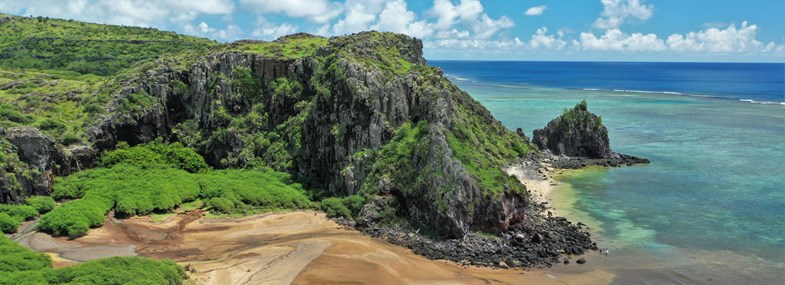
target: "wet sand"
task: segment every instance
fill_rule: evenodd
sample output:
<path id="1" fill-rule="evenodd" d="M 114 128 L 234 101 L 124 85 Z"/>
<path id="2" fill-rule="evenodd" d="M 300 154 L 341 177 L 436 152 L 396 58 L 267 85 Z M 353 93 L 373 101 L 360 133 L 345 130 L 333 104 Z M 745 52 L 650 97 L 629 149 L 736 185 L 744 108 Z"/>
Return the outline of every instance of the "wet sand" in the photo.
<path id="1" fill-rule="evenodd" d="M 444 261 L 429 260 L 410 251 L 363 235 L 355 230 L 347 229 L 326 218 L 323 213 L 299 212 L 264 214 L 243 218 L 204 218 L 202 212 L 195 211 L 171 217 L 160 223 L 149 222 L 150 217 L 138 217 L 122 220 L 107 219 L 103 227 L 91 230 L 86 236 L 73 240 L 52 237 L 42 233 L 32 233 L 17 239 L 23 244 L 35 249 L 59 256 L 56 265 L 66 266 L 75 262 L 115 255 L 136 255 L 160 259 L 169 258 L 191 269 L 189 283 L 196 284 L 453 284 L 609 284 L 614 276 L 596 269 L 578 274 L 556 272 L 549 269 L 526 270 L 467 267 Z"/>

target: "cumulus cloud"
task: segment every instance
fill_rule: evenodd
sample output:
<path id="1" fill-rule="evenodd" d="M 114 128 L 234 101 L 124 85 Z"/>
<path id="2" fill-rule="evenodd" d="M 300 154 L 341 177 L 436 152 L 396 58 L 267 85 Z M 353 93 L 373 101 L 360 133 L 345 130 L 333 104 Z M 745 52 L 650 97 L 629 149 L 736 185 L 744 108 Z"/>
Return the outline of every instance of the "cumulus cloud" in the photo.
<path id="1" fill-rule="evenodd" d="M 353 33 L 368 30 L 371 24 L 377 20 L 377 15 L 379 15 L 385 6 L 384 3 L 387 1 L 381 0 L 349 0 L 344 3 L 344 17 L 335 23 L 332 28 L 332 33 L 337 35 Z M 325 28 L 324 33 L 328 33 L 329 25 Z"/>
<path id="2" fill-rule="evenodd" d="M 467 21 L 473 21 L 485 10 L 479 0 L 461 0 L 458 5 L 454 5 L 452 1 L 448 0 L 435 0 L 431 13 L 435 15 L 438 19 L 435 25 L 437 29 L 447 29 L 452 28 L 456 21 L 456 20 Z"/>
<path id="3" fill-rule="evenodd" d="M 524 15 L 531 16 L 537 16 L 542 15 L 547 8 L 547 6 L 543 5 L 539 6 L 537 6 L 531 7 L 525 11 Z"/>
<path id="4" fill-rule="evenodd" d="M 646 51 L 664 51 L 698 53 L 736 53 L 755 52 L 764 53 L 781 51 L 784 45 L 778 45 L 773 42 L 764 43 L 756 39 L 757 26 L 749 24 L 745 21 L 738 28 L 734 23 L 723 29 L 714 28 L 682 34 L 676 33 L 669 36 L 665 39 L 661 39 L 655 34 L 625 33 L 618 29 L 609 29 L 601 36 L 586 32 L 580 34 L 580 39 L 574 41 L 574 45 L 582 50 L 593 51 L 623 51 L 627 52 Z"/>
<path id="5" fill-rule="evenodd" d="M 568 42 L 563 39 L 565 33 L 559 32 L 557 37 L 552 34 L 547 34 L 547 27 L 542 27 L 537 29 L 536 33 L 532 36 L 530 41 L 529 46 L 535 49 L 541 48 L 551 50 L 561 50 L 568 45 Z M 516 38 L 517 41 L 520 42 L 520 40 Z"/>
<path id="6" fill-rule="evenodd" d="M 649 5 L 643 4 L 643 0 L 600 0 L 604 7 L 601 17 L 595 21 L 594 26 L 601 29 L 612 29 L 619 28 L 621 25 L 630 21 L 645 21 L 649 19 L 653 16 L 653 5 Z"/>
<path id="7" fill-rule="evenodd" d="M 434 31 L 426 21 L 417 21 L 415 13 L 409 10 L 405 1 L 401 0 L 396 0 L 387 3 L 384 9 L 379 16 L 379 21 L 371 28 L 377 30 L 388 31 L 402 33 L 417 37 L 425 37 L 430 36 Z"/>
<path id="8" fill-rule="evenodd" d="M 342 13 L 342 5 L 324 0 L 240 0 L 240 3 L 254 10 L 259 13 L 282 13 L 291 17 L 304 17 L 315 22 L 324 23 L 329 21 Z"/>
<path id="9" fill-rule="evenodd" d="M 273 40 L 285 35 L 296 33 L 298 30 L 298 26 L 287 23 L 277 24 L 268 20 L 264 17 L 257 17 L 256 25 L 256 29 L 251 33 L 254 37 L 263 39 L 268 40 Z"/>

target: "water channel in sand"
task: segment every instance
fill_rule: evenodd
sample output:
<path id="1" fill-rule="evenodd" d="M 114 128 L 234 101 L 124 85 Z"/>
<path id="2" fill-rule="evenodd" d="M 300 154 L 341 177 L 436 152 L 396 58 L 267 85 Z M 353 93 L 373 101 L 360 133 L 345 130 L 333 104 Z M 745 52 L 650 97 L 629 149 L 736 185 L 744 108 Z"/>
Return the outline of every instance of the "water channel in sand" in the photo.
<path id="1" fill-rule="evenodd" d="M 204 218 L 201 211 L 194 211 L 172 217 L 161 223 L 150 222 L 150 217 L 135 217 L 123 220 L 107 219 L 103 227 L 91 230 L 86 236 L 77 239 L 55 238 L 45 234 L 34 232 L 16 238 L 20 243 L 39 251 L 47 252 L 56 257 L 56 266 L 67 266 L 73 263 L 110 256 L 136 255 L 160 259 L 169 258 L 191 269 L 189 283 L 194 284 L 455 284 L 608 284 L 614 276 L 601 271 L 591 271 L 578 274 L 566 274 L 543 269 L 527 271 L 520 270 L 467 267 L 444 261 L 434 261 L 415 254 L 409 250 L 365 236 L 355 230 L 347 229 L 326 218 L 323 213 L 305 211 L 256 215 L 243 218 Z"/>

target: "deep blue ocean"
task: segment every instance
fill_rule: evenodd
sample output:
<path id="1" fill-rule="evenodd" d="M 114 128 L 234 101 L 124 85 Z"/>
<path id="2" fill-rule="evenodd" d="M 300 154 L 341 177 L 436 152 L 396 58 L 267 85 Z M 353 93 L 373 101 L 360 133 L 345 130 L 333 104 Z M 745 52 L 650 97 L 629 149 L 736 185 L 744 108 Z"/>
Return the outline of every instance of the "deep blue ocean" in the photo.
<path id="1" fill-rule="evenodd" d="M 493 115 L 510 129 L 521 127 L 529 134 L 581 100 L 587 99 L 590 110 L 602 116 L 615 151 L 652 159 L 651 165 L 616 168 L 594 168 L 563 173 L 556 179 L 563 183 L 551 198 L 557 213 L 590 225 L 595 239 L 601 247 L 611 247 L 612 255 L 588 254 L 586 266 L 556 266 L 553 273 L 603 271 L 615 274 L 614 284 L 785 284 L 785 64 L 707 63 L 515 62 L 487 62 L 431 61 L 430 64 L 441 67 L 449 79 L 489 109 Z"/>
<path id="2" fill-rule="evenodd" d="M 779 63 L 647 63 L 625 62 L 525 62 L 431 61 L 430 63 L 440 67 L 460 81 L 465 75 L 480 83 L 526 85 L 547 87 L 624 92 L 653 92 L 678 95 L 712 96 L 737 100 L 751 100 L 771 104 L 785 104 L 785 64 Z"/>

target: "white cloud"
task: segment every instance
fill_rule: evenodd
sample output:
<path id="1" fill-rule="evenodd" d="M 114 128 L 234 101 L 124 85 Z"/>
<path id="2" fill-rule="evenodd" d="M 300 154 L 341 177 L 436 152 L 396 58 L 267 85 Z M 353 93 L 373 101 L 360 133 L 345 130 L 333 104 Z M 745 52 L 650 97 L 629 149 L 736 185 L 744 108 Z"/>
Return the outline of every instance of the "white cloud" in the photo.
<path id="1" fill-rule="evenodd" d="M 395 0 L 386 4 L 384 9 L 379 16 L 379 21 L 371 28 L 376 30 L 396 32 L 405 34 L 416 37 L 425 37 L 429 36 L 434 32 L 430 25 L 424 21 L 416 21 L 416 17 L 415 13 L 409 10 L 405 1 L 403 0 Z"/>
<path id="2" fill-rule="evenodd" d="M 531 48 L 537 49 L 541 48 L 551 50 L 561 50 L 569 44 L 563 38 L 564 34 L 560 32 L 558 39 L 556 36 L 547 34 L 547 30 L 546 26 L 541 28 L 537 29 L 537 31 L 531 38 L 529 44 Z"/>
<path id="3" fill-rule="evenodd" d="M 252 33 L 253 37 L 261 38 L 267 40 L 271 40 L 276 39 L 282 36 L 292 34 L 298 32 L 298 27 L 289 23 L 285 23 L 278 25 L 274 23 L 269 21 L 263 17 L 257 17 L 256 28 Z"/>
<path id="4" fill-rule="evenodd" d="M 738 29 L 735 24 L 731 25 L 724 29 L 710 28 L 706 30 L 695 32 L 690 32 L 685 35 L 677 34 L 670 35 L 666 41 L 672 50 L 677 51 L 706 52 L 740 52 L 757 51 L 766 52 L 774 50 L 776 45 L 775 43 L 764 44 L 756 39 L 757 25 L 749 25 L 745 20 Z"/>
<path id="5" fill-rule="evenodd" d="M 647 5 L 643 4 L 643 0 L 600 0 L 604 7 L 601 17 L 595 21 L 594 26 L 601 29 L 613 29 L 618 28 L 623 24 L 630 21 L 645 21 L 649 19 L 653 16 L 653 5 Z"/>
<path id="6" fill-rule="evenodd" d="M 505 16 L 500 17 L 497 21 L 491 18 L 486 14 L 483 14 L 481 18 L 474 24 L 473 29 L 477 38 L 482 39 L 487 39 L 497 34 L 500 30 L 513 27 L 514 23 L 511 19 Z"/>
<path id="7" fill-rule="evenodd" d="M 526 10 L 524 14 L 528 16 L 537 16 L 542 15 L 547 8 L 547 6 L 543 5 L 539 6 L 535 6 L 530 8 Z"/>
<path id="8" fill-rule="evenodd" d="M 658 52 L 667 51 L 679 53 L 762 53 L 777 52 L 783 50 L 783 45 L 778 45 L 774 42 L 764 43 L 756 39 L 757 26 L 748 24 L 745 20 L 740 26 L 731 25 L 723 29 L 715 28 L 681 34 L 673 34 L 662 40 L 655 34 L 645 34 L 637 33 L 627 34 L 618 29 L 609 29 L 599 37 L 592 33 L 585 32 L 580 34 L 580 39 L 573 42 L 574 46 L 587 51 L 612 51 L 635 52 L 645 51 L 650 52 Z"/>
<path id="9" fill-rule="evenodd" d="M 358 0 L 349 0 L 344 3 L 345 16 L 334 24 L 332 28 L 333 34 L 339 35 L 353 33 L 368 30 L 370 24 L 377 20 L 377 15 L 381 12 L 384 7 L 384 0 L 370 0 L 366 1 Z M 325 31 L 326 33 L 329 29 L 329 25 Z"/>
<path id="10" fill-rule="evenodd" d="M 591 33 L 581 33 L 579 40 L 574 41 L 575 45 L 580 46 L 581 49 L 591 51 L 663 51 L 668 49 L 663 40 L 659 39 L 656 34 L 645 34 L 637 33 L 627 34 L 618 29 L 608 29 L 602 36 L 598 37 Z"/>
<path id="11" fill-rule="evenodd" d="M 253 9 L 259 13 L 283 13 L 291 17 L 304 17 L 310 20 L 320 23 L 326 23 L 342 13 L 342 5 L 324 0 L 239 0 L 242 4 Z"/>
<path id="12" fill-rule="evenodd" d="M 211 29 L 208 24 L 206 24 L 203 20 L 198 26 L 201 32 L 204 33 L 208 33 L 214 31 L 214 29 Z"/>
<path id="13" fill-rule="evenodd" d="M 432 8 L 430 12 L 435 15 L 438 19 L 435 25 L 439 29 L 448 29 L 453 27 L 456 19 L 460 19 L 462 21 L 473 21 L 485 10 L 479 0 L 461 0 L 459 4 L 455 5 L 449 0 L 435 0 Z"/>

